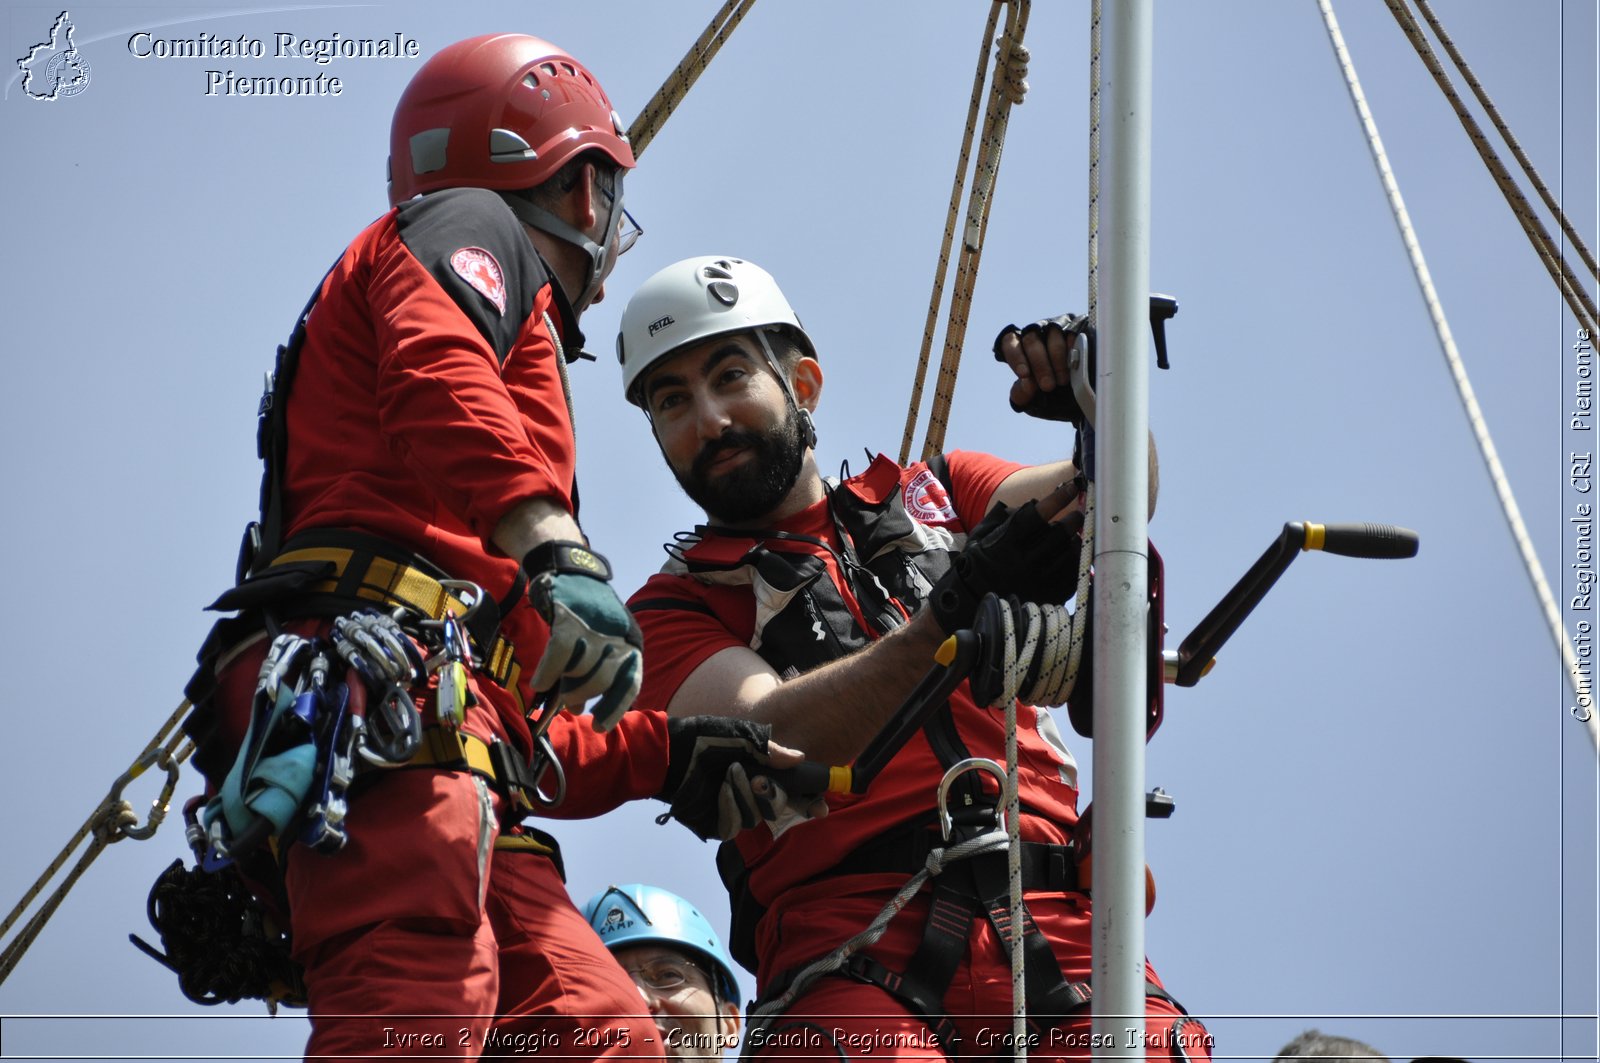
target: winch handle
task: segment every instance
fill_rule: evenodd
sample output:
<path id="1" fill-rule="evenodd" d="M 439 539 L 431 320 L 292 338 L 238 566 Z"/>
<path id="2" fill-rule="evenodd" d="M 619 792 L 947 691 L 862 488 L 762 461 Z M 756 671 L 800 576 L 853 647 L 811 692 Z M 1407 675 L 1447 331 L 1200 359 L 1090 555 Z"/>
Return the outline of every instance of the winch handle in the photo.
<path id="1" fill-rule="evenodd" d="M 1400 559 L 1415 556 L 1420 542 L 1415 531 L 1388 525 L 1357 523 L 1316 524 L 1308 522 L 1287 522 L 1274 542 L 1183 641 L 1169 670 L 1176 686 L 1193 687 L 1209 670 L 1217 653 L 1302 551 L 1314 550 L 1359 558 Z"/>
<path id="2" fill-rule="evenodd" d="M 1373 559 L 1404 559 L 1416 556 L 1419 549 L 1419 536 L 1415 531 L 1391 525 L 1364 523 L 1341 523 L 1322 525 L 1307 522 L 1305 526 L 1304 550 L 1318 550 L 1335 555 Z"/>

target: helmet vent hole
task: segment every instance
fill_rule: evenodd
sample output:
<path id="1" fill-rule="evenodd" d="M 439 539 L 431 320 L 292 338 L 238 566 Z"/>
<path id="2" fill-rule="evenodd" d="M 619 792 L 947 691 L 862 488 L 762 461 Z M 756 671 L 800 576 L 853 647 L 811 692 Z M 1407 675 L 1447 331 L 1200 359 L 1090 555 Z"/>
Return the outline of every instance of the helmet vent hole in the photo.
<path id="1" fill-rule="evenodd" d="M 561 68 L 565 73 L 566 75 L 576 77 L 577 73 L 574 67 L 570 64 L 566 63 L 561 63 Z"/>
<path id="2" fill-rule="evenodd" d="M 538 79 L 531 73 L 524 75 L 522 81 L 523 85 L 531 89 L 538 88 Z"/>
<path id="3" fill-rule="evenodd" d="M 539 65 L 538 69 L 548 76 L 553 78 L 557 76 L 557 70 L 555 64 L 547 62 Z"/>
<path id="4" fill-rule="evenodd" d="M 737 286 L 729 281 L 725 280 L 714 280 L 708 287 L 711 294 L 725 306 L 732 307 L 737 303 L 739 294 Z"/>

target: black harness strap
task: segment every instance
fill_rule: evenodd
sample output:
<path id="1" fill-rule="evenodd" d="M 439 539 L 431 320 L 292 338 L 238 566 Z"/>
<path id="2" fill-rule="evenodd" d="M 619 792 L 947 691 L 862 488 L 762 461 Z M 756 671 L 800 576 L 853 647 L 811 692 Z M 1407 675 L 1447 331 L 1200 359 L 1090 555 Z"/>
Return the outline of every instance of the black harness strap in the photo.
<path id="1" fill-rule="evenodd" d="M 274 558 L 282 546 L 284 514 L 282 487 L 287 458 L 287 403 L 307 334 L 307 322 L 331 273 L 337 267 L 342 257 L 323 274 L 298 317 L 290 338 L 278 348 L 273 371 L 263 392 L 258 411 L 257 452 L 264 465 L 260 493 L 260 522 L 248 525 L 240 550 L 236 582 L 243 582 L 246 576 Z"/>

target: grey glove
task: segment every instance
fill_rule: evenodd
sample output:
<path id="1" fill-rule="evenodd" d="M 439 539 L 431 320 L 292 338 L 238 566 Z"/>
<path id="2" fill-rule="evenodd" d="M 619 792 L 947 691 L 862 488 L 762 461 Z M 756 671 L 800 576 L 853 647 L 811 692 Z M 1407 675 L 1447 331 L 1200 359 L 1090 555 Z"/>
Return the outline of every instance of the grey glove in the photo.
<path id="1" fill-rule="evenodd" d="M 607 560 L 578 543 L 552 540 L 527 553 L 521 564 L 530 578 L 529 601 L 550 626 L 550 640 L 530 682 L 537 692 L 553 691 L 555 708 L 574 707 L 580 710 L 591 699 L 599 697 L 591 712 L 598 730 L 610 730 L 632 704 L 639 691 L 642 678 L 642 635 L 633 617 L 610 585 L 611 571 Z"/>

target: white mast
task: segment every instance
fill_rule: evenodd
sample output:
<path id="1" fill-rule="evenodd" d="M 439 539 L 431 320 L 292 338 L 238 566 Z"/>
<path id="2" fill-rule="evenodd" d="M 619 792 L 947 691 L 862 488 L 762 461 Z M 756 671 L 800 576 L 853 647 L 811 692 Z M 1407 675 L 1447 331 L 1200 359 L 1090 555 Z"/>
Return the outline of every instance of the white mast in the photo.
<path id="1" fill-rule="evenodd" d="M 1103 118 L 1108 167 L 1102 198 L 1101 277 L 1097 301 L 1098 364 L 1096 430 L 1097 463 L 1094 598 L 1093 991 L 1095 1057 L 1143 1060 L 1145 873 L 1144 843 L 1148 550 L 1148 353 L 1150 170 L 1153 6 L 1151 0 L 1122 0 L 1110 6 Z"/>

